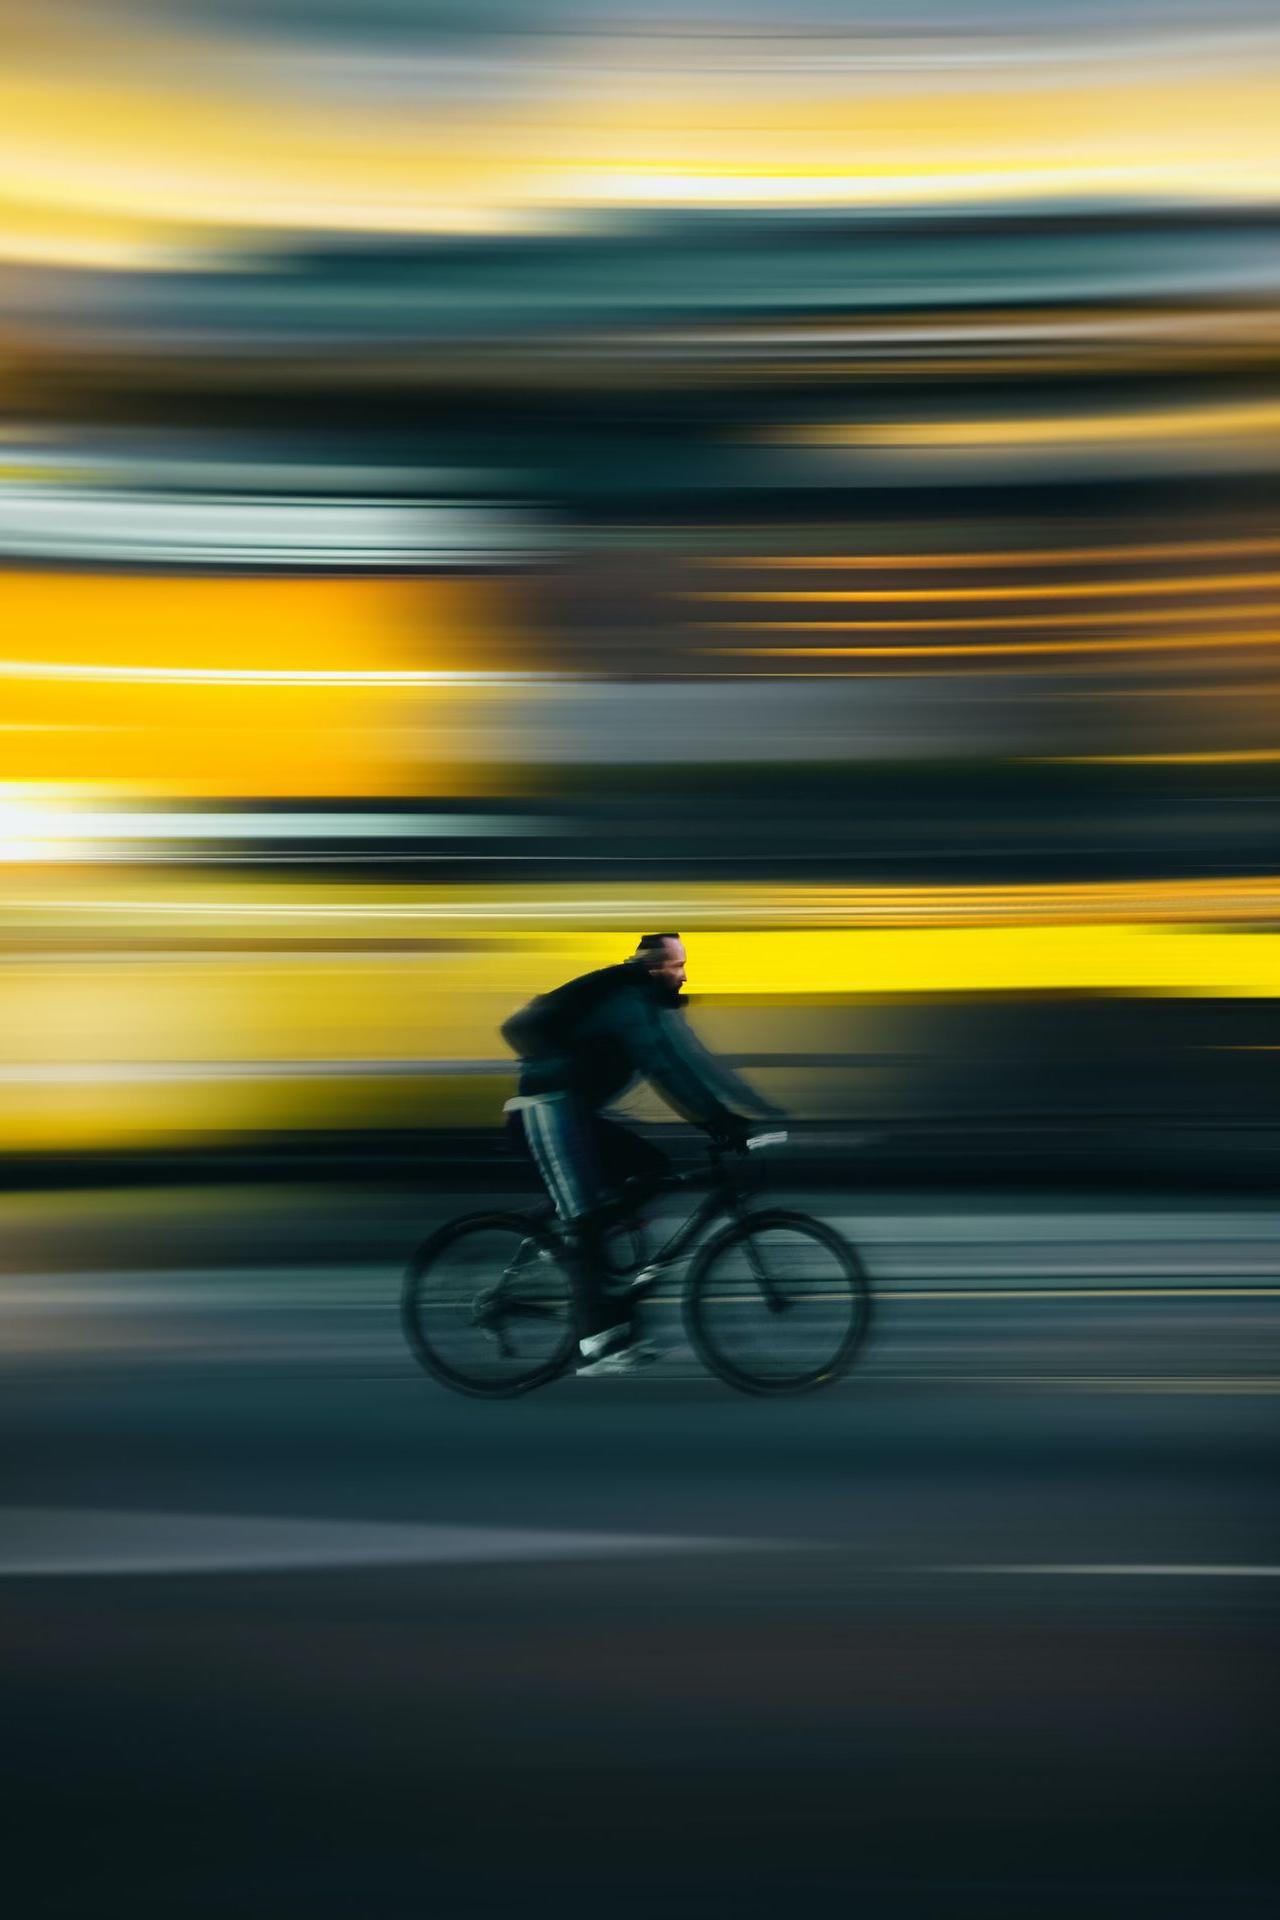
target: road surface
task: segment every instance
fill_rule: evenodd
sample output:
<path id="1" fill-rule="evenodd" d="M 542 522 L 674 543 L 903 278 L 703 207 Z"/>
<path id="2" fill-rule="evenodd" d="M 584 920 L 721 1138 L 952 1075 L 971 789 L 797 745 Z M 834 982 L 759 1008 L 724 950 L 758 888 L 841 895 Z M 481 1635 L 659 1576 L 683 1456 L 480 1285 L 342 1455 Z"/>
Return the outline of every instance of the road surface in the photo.
<path id="1" fill-rule="evenodd" d="M 5 1197 L 0 1316 L 0 1622 L 9 1875 L 25 1915 L 259 1913 L 322 1920 L 418 1914 L 772 1915 L 787 1909 L 885 1915 L 1269 1915 L 1279 1890 L 1273 1834 L 1280 1544 L 1280 1214 L 1260 1203 L 921 1195 L 804 1196 L 857 1229 L 880 1293 L 876 1340 L 859 1374 L 826 1395 L 769 1405 L 737 1398 L 695 1371 L 672 1324 L 666 1362 L 639 1380 L 576 1381 L 497 1407 L 452 1398 L 415 1373 L 393 1315 L 399 1249 L 451 1201 L 396 1192 L 206 1191 Z"/>

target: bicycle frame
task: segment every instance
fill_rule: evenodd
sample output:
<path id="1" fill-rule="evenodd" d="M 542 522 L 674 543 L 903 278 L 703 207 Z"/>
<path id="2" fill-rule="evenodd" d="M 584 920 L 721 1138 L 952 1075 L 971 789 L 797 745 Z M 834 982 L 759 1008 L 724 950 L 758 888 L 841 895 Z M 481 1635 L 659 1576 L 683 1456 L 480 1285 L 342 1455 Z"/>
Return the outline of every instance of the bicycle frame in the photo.
<path id="1" fill-rule="evenodd" d="M 635 1244 L 629 1263 L 646 1262 L 612 1289 L 619 1302 L 617 1323 L 630 1318 L 629 1305 L 647 1297 L 664 1308 L 679 1306 L 691 1352 L 727 1384 L 749 1393 L 788 1393 L 827 1383 L 845 1370 L 868 1331 L 871 1295 L 857 1253 L 829 1224 L 766 1199 L 758 1206 L 747 1157 L 713 1149 L 710 1169 L 700 1167 L 651 1183 L 632 1181 L 592 1220 L 592 1229 L 631 1226 Z M 406 1337 L 420 1365 L 444 1384 L 475 1395 L 510 1396 L 551 1381 L 574 1361 L 583 1302 L 571 1224 L 558 1221 L 550 1205 L 523 1212 L 480 1212 L 447 1222 L 416 1250 L 405 1279 L 400 1308 Z M 688 1212 L 647 1259 L 642 1211 L 649 1199 L 699 1185 Z M 776 1351 L 766 1339 L 761 1360 L 749 1316 L 763 1304 L 773 1316 L 798 1308 L 796 1338 Z M 537 1346 L 520 1339 L 521 1320 L 555 1322 Z M 796 1263 L 798 1247 L 825 1261 L 820 1271 Z M 486 1341 L 467 1347 L 467 1328 L 477 1328 L 497 1342 L 496 1350 Z M 515 1244 L 500 1275 L 495 1274 L 494 1251 Z M 745 1140 L 744 1148 L 763 1146 L 787 1136 L 775 1134 Z M 660 1340 L 670 1329 L 666 1312 L 652 1330 Z"/>
<path id="2" fill-rule="evenodd" d="M 673 1265 L 685 1256 L 713 1223 L 722 1216 L 741 1218 L 747 1210 L 739 1184 L 721 1167 L 719 1178 L 686 1219 L 680 1223 L 670 1237 L 645 1263 L 645 1270 Z M 681 1174 L 664 1183 L 660 1191 L 678 1191 L 692 1184 L 695 1176 Z"/>
<path id="3" fill-rule="evenodd" d="M 660 1279 L 662 1272 L 685 1257 L 713 1223 L 722 1217 L 737 1223 L 749 1216 L 743 1173 L 746 1161 L 727 1163 L 723 1150 L 712 1148 L 711 1155 L 715 1178 L 707 1194 L 656 1253 L 648 1256 L 631 1290 L 634 1298 L 642 1297 Z M 775 1304 L 775 1291 L 753 1248 L 747 1247 L 751 1267 L 771 1306 Z M 674 1175 L 659 1186 L 658 1192 L 683 1190 L 703 1177 L 700 1172 Z M 785 1134 L 760 1136 L 748 1146 L 770 1144 L 786 1138 Z"/>
<path id="4" fill-rule="evenodd" d="M 644 1260 L 637 1277 L 618 1292 L 627 1291 L 635 1301 L 646 1295 L 661 1278 L 666 1270 L 684 1258 L 714 1223 L 722 1217 L 738 1223 L 749 1215 L 742 1174 L 746 1162 L 729 1163 L 720 1148 L 710 1149 L 715 1178 L 708 1192 L 662 1246 Z M 538 1314 L 541 1310 L 502 1298 L 502 1290 L 519 1269 L 513 1266 L 504 1274 L 486 1305 L 492 1309 Z M 772 1309 L 777 1310 L 783 1304 L 750 1242 L 746 1251 L 755 1277 Z M 651 1198 L 663 1192 L 683 1191 L 705 1177 L 701 1171 L 671 1175 L 653 1190 Z M 763 1145 L 786 1139 L 786 1134 L 762 1135 L 748 1145 Z M 541 1210 L 528 1216 L 530 1225 L 540 1228 L 549 1216 Z M 616 1224 L 624 1227 L 633 1215 L 633 1209 L 621 1212 Z M 551 1213 L 557 1233 L 564 1227 Z M 528 1262 L 517 1255 L 521 1268 Z"/>

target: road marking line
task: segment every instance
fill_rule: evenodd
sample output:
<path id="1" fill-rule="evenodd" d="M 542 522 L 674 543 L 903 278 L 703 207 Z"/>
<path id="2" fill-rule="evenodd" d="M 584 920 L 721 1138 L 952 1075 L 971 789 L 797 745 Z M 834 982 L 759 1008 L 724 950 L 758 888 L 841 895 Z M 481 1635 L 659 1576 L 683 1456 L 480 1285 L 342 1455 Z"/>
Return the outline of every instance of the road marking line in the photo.
<path id="1" fill-rule="evenodd" d="M 657 1536 L 426 1524 L 403 1524 L 282 1517 L 90 1509 L 9 1507 L 0 1509 L 0 1578 L 63 1576 L 82 1577 L 205 1574 L 408 1565 L 452 1565 L 774 1549 L 775 1542 L 691 1536 Z"/>
<path id="2" fill-rule="evenodd" d="M 1280 1577 L 1280 1565 L 1145 1563 L 1090 1564 L 1047 1563 L 1031 1564 L 951 1565 L 927 1569 L 935 1573 L 999 1576 L 1044 1576 L 1216 1578 L 1265 1578 Z"/>

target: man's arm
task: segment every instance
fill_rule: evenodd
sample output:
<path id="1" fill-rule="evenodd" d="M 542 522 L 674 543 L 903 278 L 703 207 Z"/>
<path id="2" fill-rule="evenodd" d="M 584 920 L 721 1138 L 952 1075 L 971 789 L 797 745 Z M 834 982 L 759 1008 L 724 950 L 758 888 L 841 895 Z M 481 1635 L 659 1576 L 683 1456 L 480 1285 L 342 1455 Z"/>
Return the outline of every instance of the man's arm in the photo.
<path id="1" fill-rule="evenodd" d="M 689 1064 L 715 1092 L 718 1098 L 738 1111 L 775 1121 L 787 1118 L 785 1111 L 764 1097 L 738 1073 L 710 1051 L 684 1016 L 673 1014 L 665 1017 L 664 1025 L 673 1045 L 686 1055 Z"/>
<path id="2" fill-rule="evenodd" d="M 745 1136 L 746 1124 L 719 1099 L 709 1076 L 702 1071 L 677 1038 L 678 1015 L 635 1001 L 618 1006 L 618 1019 L 636 1069 L 650 1080 L 668 1103 L 686 1118 L 712 1132 L 732 1137 Z"/>

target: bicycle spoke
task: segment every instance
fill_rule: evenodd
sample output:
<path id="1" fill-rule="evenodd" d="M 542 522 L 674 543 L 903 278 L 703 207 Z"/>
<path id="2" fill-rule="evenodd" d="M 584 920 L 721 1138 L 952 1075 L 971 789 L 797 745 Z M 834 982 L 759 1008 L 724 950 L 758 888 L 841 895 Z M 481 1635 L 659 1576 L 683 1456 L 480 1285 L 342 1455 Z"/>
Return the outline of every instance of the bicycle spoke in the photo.
<path id="1" fill-rule="evenodd" d="M 446 1228 L 422 1249 L 406 1280 L 403 1310 L 406 1335 L 421 1364 L 447 1384 L 474 1393 L 510 1393 L 553 1376 L 569 1355 L 574 1331 L 572 1292 L 568 1276 L 555 1259 L 551 1244 L 529 1233 L 518 1220 L 482 1215 Z"/>
<path id="2" fill-rule="evenodd" d="M 709 1248 L 691 1282 L 689 1317 L 691 1337 L 706 1363 L 732 1384 L 757 1392 L 788 1391 L 823 1383 L 845 1365 L 865 1332 L 869 1297 L 854 1255 L 829 1229 L 798 1216 L 756 1216 Z"/>

